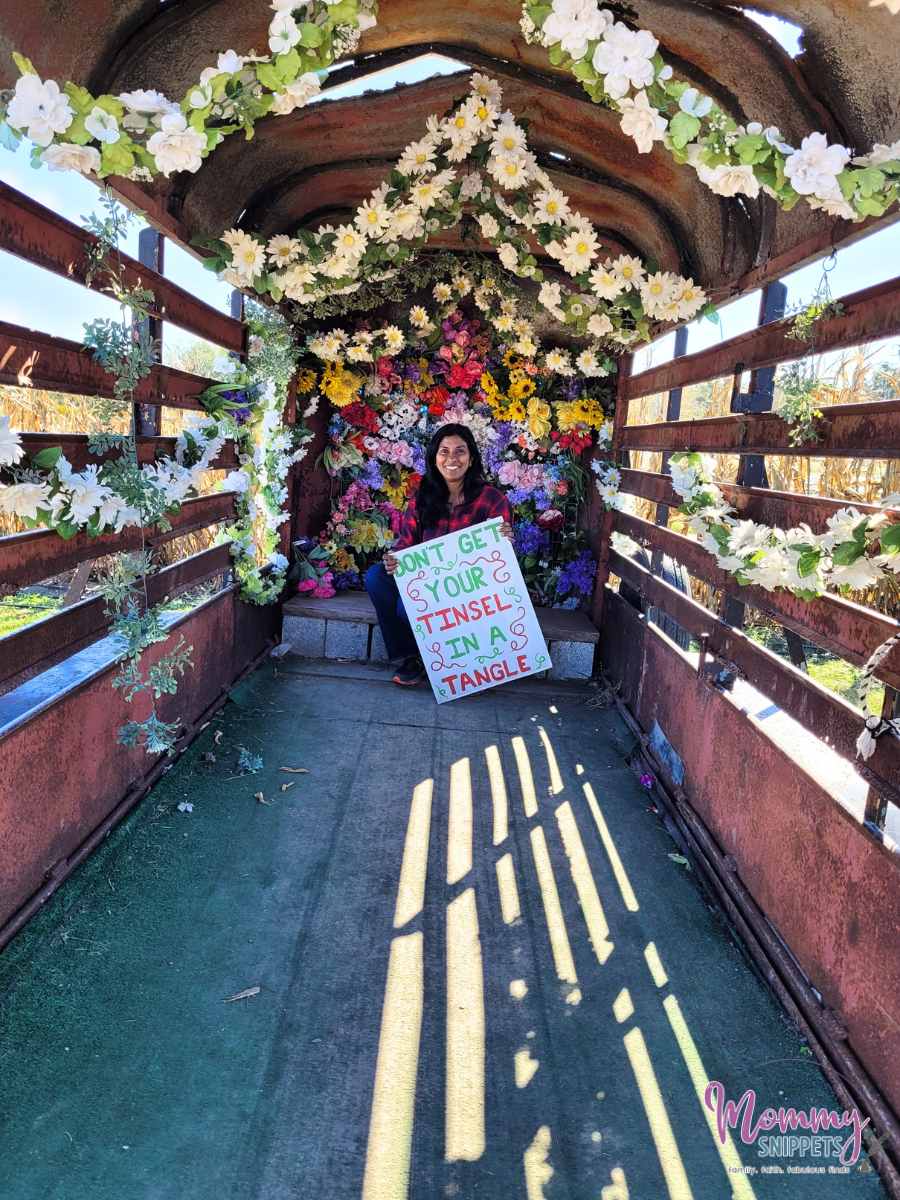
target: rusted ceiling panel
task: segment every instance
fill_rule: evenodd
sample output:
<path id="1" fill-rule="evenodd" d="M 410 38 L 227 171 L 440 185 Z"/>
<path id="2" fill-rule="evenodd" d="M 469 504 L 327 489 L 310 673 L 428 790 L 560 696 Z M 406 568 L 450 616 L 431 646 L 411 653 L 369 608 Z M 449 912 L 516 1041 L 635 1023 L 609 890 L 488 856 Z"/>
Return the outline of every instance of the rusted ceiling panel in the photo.
<path id="1" fill-rule="evenodd" d="M 223 144 L 196 175 L 177 181 L 183 197 L 182 218 L 189 227 L 207 230 L 228 228 L 248 197 L 254 197 L 257 211 L 264 206 L 268 188 L 277 190 L 299 172 L 327 164 L 367 158 L 377 146 L 380 158 L 395 159 L 407 143 L 420 135 L 430 112 L 445 112 L 466 89 L 458 77 L 418 83 L 401 91 L 320 104 L 288 116 L 262 121 L 252 142 L 232 139 Z M 636 194 L 663 219 L 683 250 L 684 267 L 696 278 L 722 280 L 723 247 L 737 274 L 749 268 L 753 258 L 752 232 L 738 209 L 715 196 L 657 146 L 651 154 L 640 156 L 632 140 L 623 136 L 616 116 L 607 110 L 513 79 L 505 79 L 504 101 L 516 114 L 530 119 L 530 139 L 535 150 L 564 153 L 601 180 Z M 728 208 L 740 223 L 729 226 Z M 229 188 L 222 188 L 222 178 L 229 179 Z"/>
<path id="2" fill-rule="evenodd" d="M 590 103 L 568 73 L 552 68 L 543 49 L 525 45 L 518 27 L 519 4 L 482 0 L 445 0 L 441 3 L 382 0 L 378 25 L 363 36 L 361 56 L 441 49 L 503 78 L 510 107 L 533 120 L 533 139 L 538 148 L 561 150 L 590 172 L 589 188 L 620 187 L 642 211 L 652 210 L 655 218 L 615 226 L 624 238 L 674 268 L 658 238 L 648 239 L 654 220 L 681 246 L 681 269 L 696 276 L 718 298 L 757 265 L 833 228 L 837 237 L 848 227 L 801 206 L 782 214 L 768 199 L 746 205 L 714 197 L 660 148 L 642 156 L 620 131 L 617 116 Z M 872 9 L 856 0 L 770 0 L 765 8 L 803 27 L 805 52 L 794 60 L 736 6 L 718 1 L 634 0 L 627 19 L 654 32 L 675 71 L 709 93 L 737 117 L 777 123 L 792 141 L 817 128 L 861 151 L 900 133 L 900 45 L 895 20 L 885 7 Z M 52 0 L 6 6 L 0 31 L 0 87 L 16 78 L 7 53 L 13 46 L 32 56 L 42 73 L 100 88 L 153 87 L 180 95 L 222 48 L 265 50 L 270 6 L 217 0 L 182 0 L 162 6 L 152 0 L 72 0 L 62 9 Z M 232 139 L 211 156 L 198 176 L 160 182 L 151 189 L 148 204 L 182 221 L 186 235 L 221 231 L 252 201 L 256 212 L 272 197 L 280 228 L 295 218 L 288 205 L 274 199 L 294 175 L 321 165 L 371 156 L 389 160 L 419 131 L 426 112 L 443 111 L 459 92 L 459 81 L 428 83 L 398 94 L 320 106 L 261 123 L 254 142 Z M 312 211 L 342 207 L 349 197 L 321 198 Z"/>
<path id="3" fill-rule="evenodd" d="M 392 161 L 365 159 L 304 169 L 281 184 L 270 196 L 264 192 L 249 205 L 242 224 L 268 236 L 281 232 L 289 232 L 304 224 L 317 225 L 324 219 L 332 221 L 336 213 L 344 221 L 388 174 Z M 668 227 L 663 215 L 636 193 L 551 171 L 550 175 L 556 185 L 566 190 L 576 208 L 589 217 L 598 228 L 612 230 L 619 235 L 605 238 L 602 251 L 606 256 L 626 252 L 654 258 L 666 269 L 680 271 L 684 265 L 672 229 Z"/>

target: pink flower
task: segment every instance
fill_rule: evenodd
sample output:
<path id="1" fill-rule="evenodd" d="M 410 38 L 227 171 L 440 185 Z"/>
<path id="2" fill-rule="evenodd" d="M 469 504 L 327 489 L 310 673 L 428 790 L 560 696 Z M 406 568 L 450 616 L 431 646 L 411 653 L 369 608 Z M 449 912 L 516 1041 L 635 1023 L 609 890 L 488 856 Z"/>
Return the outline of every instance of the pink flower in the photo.
<path id="1" fill-rule="evenodd" d="M 336 595 L 336 591 L 332 586 L 324 584 L 319 584 L 312 593 L 313 596 L 317 598 L 330 598 Z"/>
<path id="2" fill-rule="evenodd" d="M 317 581 L 314 579 L 305 579 L 300 582 L 297 587 L 297 592 L 304 593 L 313 592 L 317 587 Z"/>

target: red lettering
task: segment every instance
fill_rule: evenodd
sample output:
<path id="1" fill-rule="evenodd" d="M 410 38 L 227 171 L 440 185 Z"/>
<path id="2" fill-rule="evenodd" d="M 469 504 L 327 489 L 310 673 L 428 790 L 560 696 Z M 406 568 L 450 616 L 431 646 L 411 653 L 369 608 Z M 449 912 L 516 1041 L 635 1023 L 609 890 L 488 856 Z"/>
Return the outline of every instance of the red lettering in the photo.
<path id="1" fill-rule="evenodd" d="M 498 612 L 508 611 L 512 606 L 512 604 L 503 604 L 498 595 L 495 594 L 494 600 L 496 600 L 498 607 Z"/>
<path id="2" fill-rule="evenodd" d="M 474 686 L 473 680 L 469 674 L 465 672 L 460 673 L 460 687 L 461 693 L 465 691 L 467 687 L 471 687 Z"/>
<path id="3" fill-rule="evenodd" d="M 487 685 L 490 681 L 490 675 L 487 669 L 476 669 L 474 673 L 476 685 Z"/>
<path id="4" fill-rule="evenodd" d="M 456 695 L 455 681 L 457 677 L 454 675 L 449 675 L 442 678 L 441 682 L 447 684 L 452 695 Z"/>
<path id="5" fill-rule="evenodd" d="M 521 654 L 517 656 L 517 663 L 519 672 L 527 672 L 529 669 L 527 657 L 526 655 Z"/>
<path id="6" fill-rule="evenodd" d="M 484 597 L 481 602 L 482 606 L 483 616 L 488 617 L 496 614 L 493 606 L 491 597 Z"/>
<path id="7" fill-rule="evenodd" d="M 470 618 L 465 606 L 461 608 L 453 606 L 451 610 L 453 614 L 455 624 L 468 623 Z"/>
<path id="8" fill-rule="evenodd" d="M 424 614 L 419 618 L 425 623 L 427 630 L 428 634 L 431 634 L 431 622 L 434 618 L 434 614 Z"/>
<path id="9" fill-rule="evenodd" d="M 440 631 L 446 631 L 453 628 L 453 624 L 448 620 L 447 615 L 451 610 L 448 607 L 437 611 L 436 616 L 440 617 L 443 623 L 440 627 Z"/>

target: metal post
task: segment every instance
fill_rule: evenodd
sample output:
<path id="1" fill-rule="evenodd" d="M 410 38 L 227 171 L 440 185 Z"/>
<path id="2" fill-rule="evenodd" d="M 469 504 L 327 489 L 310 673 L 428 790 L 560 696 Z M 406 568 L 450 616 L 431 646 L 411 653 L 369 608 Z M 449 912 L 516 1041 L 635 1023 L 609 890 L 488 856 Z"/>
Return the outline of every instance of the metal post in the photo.
<path id="1" fill-rule="evenodd" d="M 741 394 L 738 386 L 734 391 L 730 407 L 732 412 L 753 413 L 772 411 L 776 366 L 752 370 L 749 391 Z M 785 315 L 787 287 L 778 280 L 766 285 L 762 292 L 758 323 L 759 327 L 781 318 Z M 764 488 L 769 486 L 763 455 L 749 454 L 740 457 L 736 484 Z M 732 597 L 726 595 L 721 614 L 723 621 L 736 628 L 743 628 L 747 605 Z M 791 659 L 797 667 L 805 664 L 801 641 L 792 631 L 785 631 Z"/>
<path id="2" fill-rule="evenodd" d="M 139 233 L 138 256 L 140 263 L 159 274 L 163 274 L 164 266 L 164 250 L 165 238 L 156 229 L 146 228 Z M 145 404 L 137 404 L 135 408 L 136 428 L 138 436 L 159 436 L 161 429 L 161 409 L 159 405 Z M 137 323 L 142 336 L 149 338 L 153 345 L 153 361 L 162 362 L 163 321 L 157 317 L 148 317 Z"/>

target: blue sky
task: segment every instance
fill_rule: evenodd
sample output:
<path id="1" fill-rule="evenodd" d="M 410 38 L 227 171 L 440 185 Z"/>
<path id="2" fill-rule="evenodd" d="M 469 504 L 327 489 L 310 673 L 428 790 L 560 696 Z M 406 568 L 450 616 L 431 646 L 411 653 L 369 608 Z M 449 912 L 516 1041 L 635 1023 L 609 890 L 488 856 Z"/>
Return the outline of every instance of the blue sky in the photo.
<path id="1" fill-rule="evenodd" d="M 80 341 L 83 323 L 100 316 L 115 315 L 116 309 L 110 300 L 0 251 L 0 319 Z M 84 215 L 97 208 L 97 187 L 74 173 L 31 168 L 27 149 L 21 145 L 16 153 L 0 148 L 0 178 L 73 222 L 80 223 Z M 840 251 L 829 281 L 836 298 L 892 277 L 900 260 L 900 221 Z M 464 64 L 438 55 L 424 55 L 413 61 L 325 91 L 328 98 L 350 96 L 369 89 L 382 89 L 464 69 Z M 230 290 L 188 253 L 167 242 L 165 260 L 165 275 L 216 307 L 228 312 Z M 754 327 L 760 296 L 756 292 L 722 308 L 720 327 L 705 320 L 689 326 L 689 351 L 698 350 Z M 812 264 L 787 276 L 789 306 L 812 298 L 822 271 L 820 264 Z M 675 335 L 671 333 L 636 355 L 634 371 L 670 359 Z M 747 12 L 760 22 L 792 53 L 796 53 L 799 31 L 781 20 Z M 172 352 L 197 340 L 167 322 L 164 335 L 165 359 L 169 362 Z M 136 255 L 139 223 L 134 220 L 124 249 Z"/>

